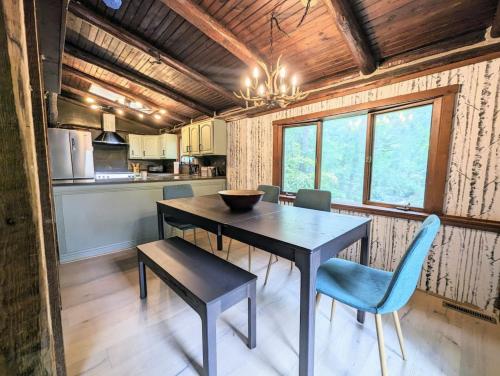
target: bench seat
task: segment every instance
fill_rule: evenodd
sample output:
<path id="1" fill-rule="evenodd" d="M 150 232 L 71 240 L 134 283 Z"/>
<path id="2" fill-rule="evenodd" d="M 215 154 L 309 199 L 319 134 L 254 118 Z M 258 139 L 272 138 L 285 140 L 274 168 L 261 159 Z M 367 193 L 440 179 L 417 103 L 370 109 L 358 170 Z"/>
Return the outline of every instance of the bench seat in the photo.
<path id="1" fill-rule="evenodd" d="M 145 265 L 151 270 L 199 314 L 202 321 L 203 333 L 203 367 L 206 375 L 216 375 L 216 348 L 215 321 L 220 313 L 244 299 L 248 299 L 248 336 L 247 345 L 250 349 L 256 346 L 256 276 L 178 237 L 168 239 L 151 242 L 137 246 L 138 256 L 140 291 L 140 296 L 142 300 L 147 296 L 146 273 Z"/>

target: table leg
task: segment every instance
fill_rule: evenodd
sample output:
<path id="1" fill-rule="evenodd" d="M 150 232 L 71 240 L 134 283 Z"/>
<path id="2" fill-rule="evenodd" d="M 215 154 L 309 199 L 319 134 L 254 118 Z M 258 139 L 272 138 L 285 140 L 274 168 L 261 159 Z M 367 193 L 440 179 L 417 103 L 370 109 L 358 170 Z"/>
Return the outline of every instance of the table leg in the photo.
<path id="1" fill-rule="evenodd" d="M 157 211 L 158 229 L 158 234 L 159 240 L 164 239 L 164 227 L 163 214 L 159 204 L 157 204 Z"/>
<path id="2" fill-rule="evenodd" d="M 146 271 L 144 262 L 140 261 L 138 263 L 139 274 L 140 294 L 140 298 L 144 300 L 147 296 L 147 288 L 146 275 Z"/>
<path id="3" fill-rule="evenodd" d="M 249 287 L 250 291 L 248 301 L 248 339 L 247 344 L 248 348 L 252 349 L 256 347 L 256 284 L 254 281 Z"/>
<path id="4" fill-rule="evenodd" d="M 368 265 L 369 259 L 369 238 L 370 230 L 370 226 L 369 222 L 366 226 L 366 235 L 361 239 L 361 243 L 360 262 L 363 265 Z M 364 323 L 365 319 L 365 312 L 360 310 L 358 310 L 357 315 L 357 321 L 360 323 Z"/>
<path id="5" fill-rule="evenodd" d="M 221 225 L 218 225 L 217 230 L 217 235 L 216 233 L 217 239 L 217 249 L 218 251 L 222 251 L 223 249 L 223 243 L 222 230 Z"/>
<path id="6" fill-rule="evenodd" d="M 314 375 L 314 349 L 315 327 L 315 308 L 316 280 L 317 270 L 320 264 L 320 256 L 319 252 L 307 254 L 300 252 L 295 254 L 295 262 L 301 273 L 300 292 L 300 321 L 299 366 L 299 376 L 310 376 Z"/>

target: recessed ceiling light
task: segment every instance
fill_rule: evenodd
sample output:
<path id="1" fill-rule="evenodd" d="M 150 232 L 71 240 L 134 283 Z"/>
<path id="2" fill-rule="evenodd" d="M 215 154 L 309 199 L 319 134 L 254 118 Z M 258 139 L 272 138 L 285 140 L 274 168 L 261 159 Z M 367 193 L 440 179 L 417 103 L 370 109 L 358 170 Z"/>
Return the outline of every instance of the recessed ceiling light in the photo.
<path id="1" fill-rule="evenodd" d="M 166 114 L 167 111 L 165 109 L 161 109 L 159 110 L 160 114 L 164 115 L 165 114 Z"/>
<path id="2" fill-rule="evenodd" d="M 90 97 L 86 97 L 85 100 L 87 103 L 94 103 L 95 101 L 94 99 Z"/>
<path id="3" fill-rule="evenodd" d="M 96 110 L 100 109 L 100 105 L 99 107 L 97 104 L 93 104 L 89 106 L 91 107 L 90 108 L 94 110 Z"/>
<path id="4" fill-rule="evenodd" d="M 136 101 L 134 102 L 130 102 L 130 107 L 133 109 L 142 109 L 143 106 L 142 103 Z"/>
<path id="5" fill-rule="evenodd" d="M 141 120 L 142 119 L 144 118 L 144 115 L 141 113 L 139 113 L 138 116 Z"/>
<path id="6" fill-rule="evenodd" d="M 158 114 L 155 114 L 153 115 L 156 120 L 160 120 L 161 119 L 161 115 L 157 113 Z"/>
<path id="7" fill-rule="evenodd" d="M 116 113 L 120 115 L 124 115 L 124 111 L 121 109 L 116 109 Z"/>

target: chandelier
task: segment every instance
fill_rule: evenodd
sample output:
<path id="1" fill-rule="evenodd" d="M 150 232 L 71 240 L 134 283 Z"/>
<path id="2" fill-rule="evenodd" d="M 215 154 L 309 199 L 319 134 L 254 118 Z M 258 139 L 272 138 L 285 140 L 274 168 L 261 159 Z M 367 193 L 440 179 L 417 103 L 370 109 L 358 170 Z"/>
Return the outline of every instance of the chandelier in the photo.
<path id="1" fill-rule="evenodd" d="M 271 63 L 269 66 L 265 63 L 261 61 L 256 62 L 259 65 L 253 68 L 251 76 L 247 75 L 243 81 L 243 87 L 238 93 L 234 92 L 234 94 L 237 98 L 245 101 L 247 107 L 277 107 L 284 108 L 292 103 L 306 98 L 308 94 L 300 89 L 298 78 L 296 74 L 289 76 L 285 66 L 281 65 L 281 61 L 282 55 L 279 56 L 274 67 L 272 63 L 273 57 L 273 23 L 276 23 L 277 27 L 282 31 L 280 27 L 276 16 L 274 12 L 271 16 L 270 33 L 270 45 Z M 260 80 L 263 75 L 263 81 Z"/>

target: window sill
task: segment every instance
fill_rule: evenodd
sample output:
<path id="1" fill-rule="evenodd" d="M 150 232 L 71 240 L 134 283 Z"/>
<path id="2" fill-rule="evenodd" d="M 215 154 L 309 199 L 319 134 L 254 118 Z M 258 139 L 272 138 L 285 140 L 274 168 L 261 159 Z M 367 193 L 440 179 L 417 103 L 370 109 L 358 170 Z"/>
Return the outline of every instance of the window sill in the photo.
<path id="1" fill-rule="evenodd" d="M 349 211 L 359 213 L 369 214 L 411 220 L 423 221 L 430 213 L 403 210 L 372 205 L 356 204 L 350 204 L 332 203 L 330 208 L 337 210 Z M 452 226 L 469 228 L 498 233 L 500 233 L 500 221 L 495 221 L 465 217 L 445 215 L 438 215 L 440 218 L 443 224 Z M 280 202 L 293 202 L 295 199 L 295 195 L 280 195 Z"/>

